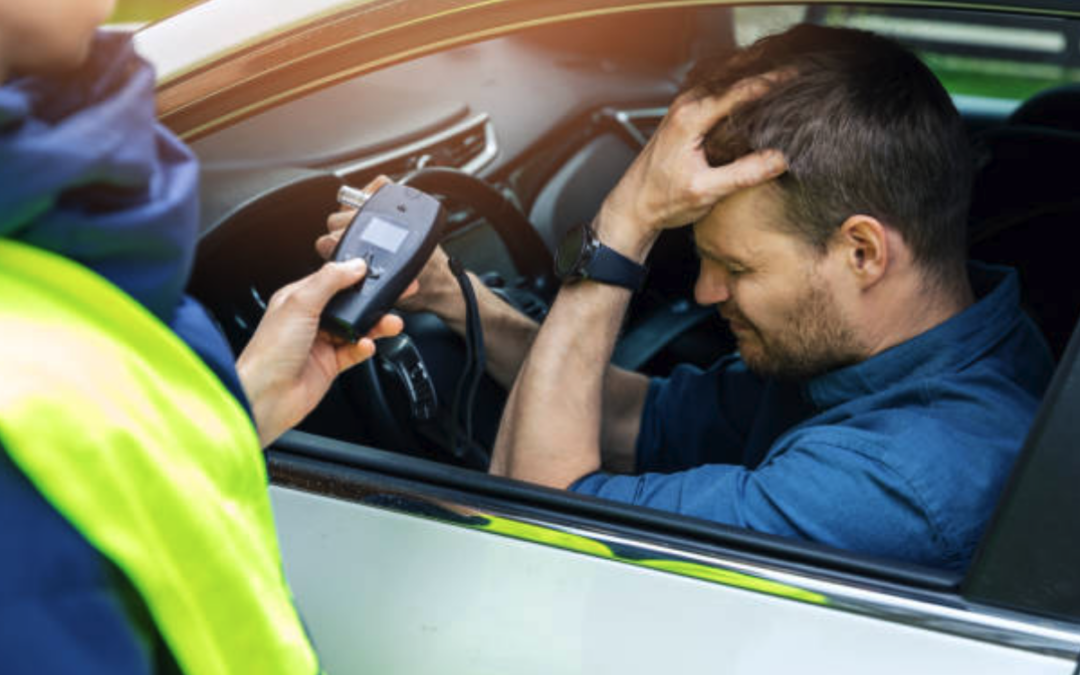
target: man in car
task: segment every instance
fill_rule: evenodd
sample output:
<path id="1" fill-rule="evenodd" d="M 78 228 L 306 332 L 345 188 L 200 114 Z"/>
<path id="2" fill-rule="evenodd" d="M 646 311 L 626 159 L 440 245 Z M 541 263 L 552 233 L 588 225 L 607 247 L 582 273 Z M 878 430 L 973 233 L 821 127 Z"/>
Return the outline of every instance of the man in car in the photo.
<path id="1" fill-rule="evenodd" d="M 765 532 L 941 568 L 962 569 L 968 562 L 1031 422 L 1053 366 L 1045 343 L 1020 308 L 1014 272 L 966 262 L 966 220 L 973 167 L 961 119 L 944 89 L 913 55 L 889 40 L 858 31 L 801 26 L 695 70 L 655 135 L 607 198 L 593 223 L 559 251 L 565 284 L 539 330 L 489 293 L 480 293 L 491 373 L 512 388 L 493 453 L 491 473 Z M 632 291 L 640 286 L 645 258 L 662 230 L 691 223 L 701 262 L 694 298 L 717 307 L 737 339 L 738 351 L 705 371 L 680 366 L 668 378 L 652 380 L 608 365 Z M 465 316 L 453 282 L 437 258 L 421 277 L 422 295 L 410 305 L 432 309 L 461 332 Z M 590 240 L 600 254 L 579 255 Z"/>

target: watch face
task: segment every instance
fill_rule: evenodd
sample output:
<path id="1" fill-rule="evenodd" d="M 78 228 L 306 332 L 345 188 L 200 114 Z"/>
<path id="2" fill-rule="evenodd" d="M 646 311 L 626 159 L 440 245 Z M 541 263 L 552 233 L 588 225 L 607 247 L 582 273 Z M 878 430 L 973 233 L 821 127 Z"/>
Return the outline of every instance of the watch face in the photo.
<path id="1" fill-rule="evenodd" d="M 564 278 L 574 273 L 580 260 L 585 240 L 586 229 L 582 224 L 572 228 L 563 238 L 556 252 L 555 261 L 555 269 L 557 277 Z"/>

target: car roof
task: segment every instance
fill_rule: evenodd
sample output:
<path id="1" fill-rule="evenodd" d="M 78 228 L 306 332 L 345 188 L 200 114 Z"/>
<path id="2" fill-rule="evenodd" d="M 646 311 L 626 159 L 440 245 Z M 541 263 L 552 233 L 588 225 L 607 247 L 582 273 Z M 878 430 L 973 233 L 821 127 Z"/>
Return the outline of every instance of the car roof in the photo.
<path id="1" fill-rule="evenodd" d="M 451 47 L 530 27 L 567 20 L 665 8 L 759 4 L 767 3 L 689 0 L 550 0 L 541 3 L 506 0 L 431 0 L 408 2 L 397 0 L 277 0 L 271 4 L 249 0 L 210 0 L 141 30 L 135 37 L 137 50 L 158 70 L 158 117 L 188 142 L 284 101 L 311 93 L 334 83 L 395 63 Z M 1080 8 L 1069 0 L 867 0 L 862 4 L 875 5 L 1034 12 L 1048 15 L 1080 17 Z"/>
<path id="2" fill-rule="evenodd" d="M 136 35 L 136 44 L 141 54 L 156 67 L 160 81 L 168 82 L 238 52 L 250 49 L 276 37 L 292 33 L 325 20 L 333 21 L 336 15 L 362 13 L 381 14 L 380 9 L 393 4 L 398 27 L 430 21 L 446 15 L 471 12 L 479 8 L 492 13 L 514 3 L 516 13 L 521 11 L 521 5 L 529 5 L 522 17 L 533 20 L 591 13 L 607 13 L 636 8 L 677 7 L 701 2 L 674 1 L 658 3 L 653 0 L 624 0 L 618 4 L 581 0 L 577 2 L 511 3 L 507 0 L 487 0 L 482 2 L 455 0 L 434 0 L 402 3 L 384 0 L 280 0 L 270 3 L 253 0 L 211 0 L 196 5 L 168 19 L 147 26 Z M 922 6 L 1080 15 L 1080 10 L 1072 0 L 863 0 L 862 4 Z M 386 30 L 391 27 L 381 17 L 370 25 L 371 32 Z M 728 2 L 720 0 L 714 4 L 765 4 L 760 2 Z M 831 4 L 813 0 L 798 4 Z"/>

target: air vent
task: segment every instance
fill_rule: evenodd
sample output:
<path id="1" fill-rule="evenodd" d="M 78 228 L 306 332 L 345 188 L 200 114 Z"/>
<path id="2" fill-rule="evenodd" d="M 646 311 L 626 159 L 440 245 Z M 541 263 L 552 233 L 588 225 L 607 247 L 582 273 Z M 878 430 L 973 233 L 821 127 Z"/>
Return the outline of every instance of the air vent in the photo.
<path id="1" fill-rule="evenodd" d="M 431 159 L 429 164 L 440 166 L 464 167 L 483 154 L 486 148 L 486 125 L 469 129 L 454 137 L 436 146 L 429 155 Z"/>
<path id="2" fill-rule="evenodd" d="M 334 172 L 346 182 L 378 173 L 390 176 L 399 176 L 414 170 L 428 166 L 444 166 L 457 168 L 472 175 L 485 167 L 495 158 L 498 150 L 493 127 L 487 114 L 480 114 L 450 128 L 405 145 L 362 159 Z"/>

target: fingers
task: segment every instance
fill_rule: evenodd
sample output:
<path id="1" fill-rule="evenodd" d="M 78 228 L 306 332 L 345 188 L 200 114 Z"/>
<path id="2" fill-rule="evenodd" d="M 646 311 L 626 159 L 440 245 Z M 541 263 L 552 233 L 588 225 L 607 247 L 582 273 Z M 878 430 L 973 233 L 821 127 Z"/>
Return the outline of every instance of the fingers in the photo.
<path id="1" fill-rule="evenodd" d="M 365 260 L 357 258 L 343 263 L 327 263 L 318 271 L 289 286 L 285 301 L 296 305 L 302 311 L 314 316 L 319 315 L 332 297 L 338 292 L 356 284 L 363 278 L 367 270 Z"/>
<path id="2" fill-rule="evenodd" d="M 369 332 L 366 337 L 373 339 L 377 339 L 396 336 L 401 333 L 404 327 L 404 323 L 401 317 L 393 314 L 388 314 L 383 316 Z"/>
<path id="3" fill-rule="evenodd" d="M 379 175 L 365 186 L 363 190 L 369 194 L 373 195 L 381 188 L 393 181 L 390 178 L 384 175 Z"/>
<path id="4" fill-rule="evenodd" d="M 741 105 L 761 97 L 771 88 L 772 82 L 764 77 L 754 77 L 739 81 L 719 96 L 707 95 L 699 90 L 688 91 L 689 97 L 682 103 L 679 112 L 687 125 L 699 131 L 702 136 L 717 123 Z"/>
<path id="5" fill-rule="evenodd" d="M 405 290 L 402 294 L 399 299 L 405 299 L 417 294 L 420 289 L 420 282 L 417 280 L 413 280 L 410 284 Z"/>
<path id="6" fill-rule="evenodd" d="M 783 68 L 738 81 L 722 94 L 717 96 L 711 95 L 701 89 L 696 89 L 685 92 L 678 97 L 672 107 L 679 110 L 687 119 L 687 123 L 702 130 L 703 134 L 741 105 L 761 97 L 775 85 L 794 77 L 798 73 L 792 68 Z"/>
<path id="7" fill-rule="evenodd" d="M 342 235 L 357 213 L 355 209 L 342 207 L 343 209 L 330 215 L 327 220 L 328 234 L 320 236 L 315 243 L 315 248 L 318 254 L 324 259 L 330 259 Z"/>
<path id="8" fill-rule="evenodd" d="M 327 225 L 329 232 L 334 233 L 343 231 L 349 224 L 358 211 L 344 206 L 343 209 L 331 214 L 328 218 Z"/>
<path id="9" fill-rule="evenodd" d="M 341 236 L 341 232 L 321 236 L 316 240 L 315 247 L 317 252 L 323 259 L 327 260 L 331 258 Z"/>
<path id="10" fill-rule="evenodd" d="M 346 370 L 371 357 L 376 353 L 376 339 L 396 336 L 401 333 L 404 327 L 404 323 L 400 316 L 389 314 L 382 317 L 367 335 L 359 340 L 355 344 L 336 342 L 335 350 L 339 372 Z"/>
<path id="11" fill-rule="evenodd" d="M 366 337 L 361 339 L 355 344 L 347 343 L 340 346 L 336 347 L 335 351 L 339 373 L 344 371 L 373 356 L 376 350 L 375 342 L 371 339 Z"/>
<path id="12" fill-rule="evenodd" d="M 787 171 L 788 166 L 784 155 L 776 150 L 765 150 L 746 155 L 729 164 L 709 170 L 704 176 L 707 183 L 702 191 L 718 200 L 739 190 L 755 186 L 776 178 Z"/>
<path id="13" fill-rule="evenodd" d="M 687 92 L 691 97 L 682 102 L 685 107 L 684 120 L 703 136 L 718 122 L 740 106 L 761 97 L 775 85 L 795 75 L 792 69 L 774 71 L 739 81 L 720 96 L 709 96 L 698 90 Z M 697 177 L 697 192 L 703 196 L 707 195 L 713 200 L 721 199 L 738 190 L 755 186 L 781 176 L 788 168 L 786 158 L 778 150 L 763 150 L 740 158 L 724 166 L 714 168 Z"/>

